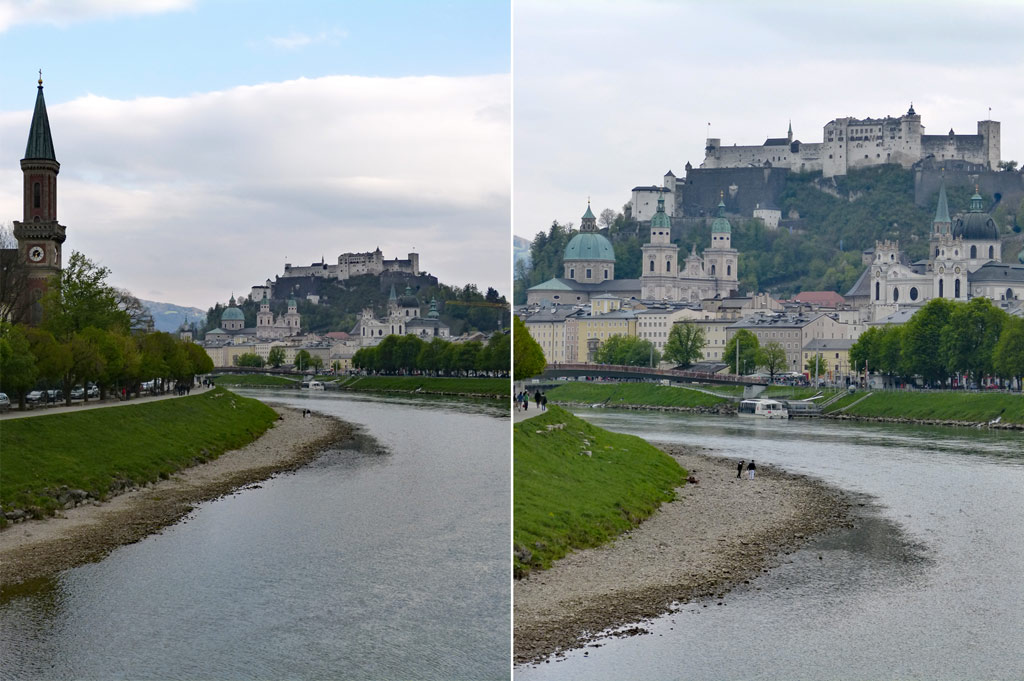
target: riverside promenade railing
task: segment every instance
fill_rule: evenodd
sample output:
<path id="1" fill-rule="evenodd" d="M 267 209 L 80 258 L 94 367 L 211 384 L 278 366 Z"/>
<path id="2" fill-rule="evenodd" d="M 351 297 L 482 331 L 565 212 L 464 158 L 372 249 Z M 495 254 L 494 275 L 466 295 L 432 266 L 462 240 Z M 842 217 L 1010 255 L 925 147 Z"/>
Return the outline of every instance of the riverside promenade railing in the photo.
<path id="1" fill-rule="evenodd" d="M 614 378 L 626 378 L 656 380 L 665 379 L 681 382 L 694 382 L 730 385 L 768 385 L 765 379 L 759 378 L 685 370 L 661 369 L 623 365 L 553 363 L 548 365 L 542 375 L 547 378 L 562 376 L 596 376 Z"/>

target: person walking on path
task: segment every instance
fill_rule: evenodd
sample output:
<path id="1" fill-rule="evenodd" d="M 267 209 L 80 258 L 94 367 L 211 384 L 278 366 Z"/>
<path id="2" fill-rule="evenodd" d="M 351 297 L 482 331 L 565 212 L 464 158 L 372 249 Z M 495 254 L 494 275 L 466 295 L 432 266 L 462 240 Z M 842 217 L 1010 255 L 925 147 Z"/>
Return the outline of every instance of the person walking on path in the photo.
<path id="1" fill-rule="evenodd" d="M 754 480 L 756 468 L 755 464 L 752 459 L 747 468 L 749 480 Z"/>
<path id="2" fill-rule="evenodd" d="M 541 394 L 539 390 L 537 390 L 534 395 L 535 406 L 539 409 L 540 405 L 541 398 Z"/>
<path id="3" fill-rule="evenodd" d="M 528 392 L 524 391 L 523 396 L 522 405 L 524 413 L 528 411 L 529 401 L 529 396 Z"/>
<path id="4" fill-rule="evenodd" d="M 737 468 L 737 479 L 741 478 L 745 462 L 742 460 L 738 463 Z"/>
<path id="5" fill-rule="evenodd" d="M 542 394 L 541 397 L 541 405 L 542 411 L 546 411 L 547 399 L 546 394 Z"/>

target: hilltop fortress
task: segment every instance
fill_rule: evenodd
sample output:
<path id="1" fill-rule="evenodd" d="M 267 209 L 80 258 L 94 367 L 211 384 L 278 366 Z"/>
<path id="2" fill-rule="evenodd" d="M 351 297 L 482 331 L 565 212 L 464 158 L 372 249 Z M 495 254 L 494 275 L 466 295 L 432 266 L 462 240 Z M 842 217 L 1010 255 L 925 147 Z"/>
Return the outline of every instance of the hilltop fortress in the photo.
<path id="1" fill-rule="evenodd" d="M 996 170 L 1000 159 L 1000 122 L 991 120 L 978 121 L 976 134 L 956 134 L 952 129 L 945 135 L 926 135 L 920 117 L 911 105 L 907 113 L 897 118 L 892 117 L 859 119 L 850 117 L 833 119 L 824 126 L 822 143 L 803 143 L 794 139 L 791 124 L 786 137 L 769 138 L 761 145 L 723 147 L 719 138 L 708 138 L 702 168 L 784 168 L 798 172 L 821 172 L 825 178 L 847 174 L 849 169 L 892 163 L 908 168 L 920 161 L 931 158 L 937 161 L 958 161 L 979 166 L 978 170 Z"/>

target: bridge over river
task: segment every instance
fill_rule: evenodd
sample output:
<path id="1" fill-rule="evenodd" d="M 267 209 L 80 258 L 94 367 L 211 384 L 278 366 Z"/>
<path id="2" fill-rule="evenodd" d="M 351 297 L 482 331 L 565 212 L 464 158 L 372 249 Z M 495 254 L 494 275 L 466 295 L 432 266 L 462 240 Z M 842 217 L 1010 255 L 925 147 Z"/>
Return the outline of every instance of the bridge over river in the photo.
<path id="1" fill-rule="evenodd" d="M 549 379 L 585 376 L 608 378 L 642 380 L 666 380 L 682 383 L 702 383 L 726 385 L 765 386 L 769 383 L 764 378 L 671 369 L 661 369 L 622 365 L 578 364 L 555 363 L 547 365 L 541 377 Z"/>

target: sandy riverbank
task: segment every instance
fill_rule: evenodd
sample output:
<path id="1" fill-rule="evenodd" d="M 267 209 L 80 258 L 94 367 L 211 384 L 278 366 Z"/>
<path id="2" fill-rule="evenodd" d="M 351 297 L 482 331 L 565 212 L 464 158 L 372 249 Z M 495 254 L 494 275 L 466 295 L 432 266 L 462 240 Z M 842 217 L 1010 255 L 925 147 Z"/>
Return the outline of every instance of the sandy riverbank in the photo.
<path id="1" fill-rule="evenodd" d="M 293 469 L 308 462 L 329 445 L 352 436 L 351 426 L 331 418 L 314 414 L 311 418 L 303 418 L 300 411 L 277 407 L 280 418 L 266 433 L 246 447 L 225 453 L 213 461 L 186 469 L 164 481 L 133 490 L 97 505 L 86 505 L 60 512 L 57 517 L 14 524 L 0 531 L 0 584 L 6 586 L 29 579 L 51 576 L 62 570 L 102 558 L 117 547 L 135 542 L 178 520 L 192 510 L 194 504 L 220 497 L 242 486 L 263 480 L 277 473 Z"/>
<path id="2" fill-rule="evenodd" d="M 612 544 L 571 554 L 546 571 L 536 572 L 514 584 L 514 657 L 517 664 L 537 661 L 559 651 L 580 647 L 603 637 L 602 630 L 640 622 L 669 611 L 674 603 L 721 595 L 777 563 L 780 557 L 821 532 L 850 523 L 850 499 L 843 493 L 804 476 L 791 475 L 767 465 L 759 466 L 755 481 L 736 478 L 736 460 L 712 456 L 710 452 L 667 445 L 657 445 L 675 457 L 699 482 L 682 487 L 676 500 L 663 506 L 656 514 Z M 643 633 L 642 624 L 623 631 L 620 635 Z"/>

